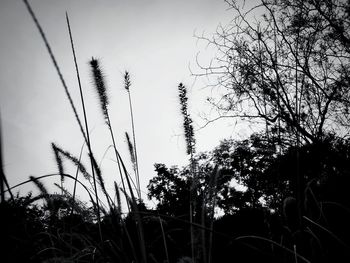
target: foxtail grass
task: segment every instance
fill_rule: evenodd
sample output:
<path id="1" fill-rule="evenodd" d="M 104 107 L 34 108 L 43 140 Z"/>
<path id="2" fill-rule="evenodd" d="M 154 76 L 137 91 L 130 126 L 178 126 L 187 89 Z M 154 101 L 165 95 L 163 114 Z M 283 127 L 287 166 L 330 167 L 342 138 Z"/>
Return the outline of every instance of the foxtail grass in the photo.
<path id="1" fill-rule="evenodd" d="M 56 144 L 52 143 L 52 147 L 54 151 L 56 156 L 59 156 L 55 158 L 60 160 L 58 165 L 60 174 L 64 174 L 64 167 L 62 159 L 60 156 L 61 155 L 74 164 L 79 170 L 82 174 L 86 180 L 90 181 L 91 177 L 86 168 L 82 163 L 81 160 L 82 149 L 81 148 L 81 153 L 79 158 L 75 157 L 74 155 L 58 146 Z"/>
<path id="2" fill-rule="evenodd" d="M 110 210 L 113 208 L 111 199 L 106 189 L 103 177 L 102 178 L 102 173 L 99 166 L 98 165 L 94 157 L 92 156 L 90 156 L 90 157 L 93 162 L 93 166 L 95 170 L 96 174 L 97 180 L 98 181 L 102 191 L 104 194 L 107 200 L 108 205 Z"/>
<path id="3" fill-rule="evenodd" d="M 79 172 L 81 165 L 81 160 L 84 147 L 85 143 L 84 143 L 81 148 L 79 156 L 78 163 L 79 164 L 76 169 L 75 179 L 73 189 L 73 194 L 72 196 L 73 200 L 73 204 L 75 201 L 76 191 L 77 185 L 77 181 L 79 173 Z M 73 212 L 73 208 L 71 211 L 71 215 Z"/>
<path id="4" fill-rule="evenodd" d="M 131 93 L 130 88 L 131 86 L 130 75 L 128 71 L 125 71 L 124 78 L 124 87 L 128 94 L 129 106 L 130 115 L 131 121 L 133 141 L 133 153 L 135 165 L 135 174 L 139 199 L 141 199 L 140 177 L 139 173 L 139 169 L 137 151 L 136 141 L 135 126 L 133 110 Z"/>
<path id="5" fill-rule="evenodd" d="M 47 178 L 61 176 L 63 175 L 56 173 L 52 173 L 54 174 L 46 174 L 41 176 L 33 177 L 35 176 L 30 176 L 30 179 L 22 182 L 13 186 L 5 191 L 5 192 L 13 190 L 19 187 L 29 183 L 36 182 L 40 182 L 40 180 Z M 63 174 L 64 177 L 69 178 L 81 185 L 88 195 L 92 204 L 94 208 L 95 210 L 96 208 L 96 204 L 93 197 L 93 193 L 91 193 L 89 189 L 79 180 L 69 174 Z M 45 187 L 40 190 L 44 190 L 44 194 L 46 189 Z M 46 192 L 47 194 L 47 189 Z"/>
<path id="6" fill-rule="evenodd" d="M 120 155 L 117 149 L 116 142 L 108 110 L 108 104 L 109 100 L 107 95 L 107 91 L 105 83 L 103 74 L 98 60 L 93 58 L 92 58 L 90 62 L 91 69 L 96 91 L 98 95 L 103 115 L 112 139 L 113 146 L 121 180 L 124 194 L 127 200 L 129 212 L 134 213 L 136 218 L 135 222 L 137 226 L 141 253 L 143 262 L 147 262 L 146 246 L 145 241 L 142 221 L 140 216 L 136 198 L 133 189 L 131 181 L 132 180 Z M 130 198 L 129 199 L 126 190 L 126 186 L 124 182 L 123 174 L 124 172 L 126 183 L 129 189 Z"/>
<path id="7" fill-rule="evenodd" d="M 98 60 L 92 57 L 92 58 L 89 63 L 90 63 L 93 78 L 96 90 L 98 94 L 98 97 L 100 101 L 100 105 L 102 110 L 103 115 L 107 124 L 109 124 L 108 118 L 109 120 L 108 109 L 109 99 L 107 93 L 106 85 L 105 83 L 103 74 Z"/>
<path id="8" fill-rule="evenodd" d="M 61 156 L 60 158 L 59 152 L 55 144 L 53 143 L 52 142 L 52 147 L 55 157 L 56 162 L 58 169 L 58 170 L 61 175 L 64 174 L 64 171 Z M 61 176 L 61 186 L 63 189 L 64 176 Z M 62 193 L 63 195 L 63 192 Z"/>
<path id="9" fill-rule="evenodd" d="M 130 137 L 128 133 L 126 132 L 125 131 L 125 135 L 127 143 L 130 156 L 130 158 L 133 168 L 136 174 L 136 162 L 134 152 L 134 147 L 130 139 Z"/>
<path id="10" fill-rule="evenodd" d="M 192 120 L 188 111 L 188 103 L 187 90 L 185 86 L 181 82 L 178 86 L 180 104 L 180 108 L 183 119 L 183 125 L 184 135 L 186 143 L 186 151 L 190 158 L 190 163 L 192 178 L 192 182 L 190 188 L 190 203 L 189 210 L 191 243 L 191 247 L 192 261 L 196 263 L 195 246 L 197 247 L 196 242 L 194 235 L 195 235 L 193 226 L 194 220 L 194 214 L 196 210 L 196 198 L 197 194 L 196 189 L 196 180 L 197 180 L 196 176 L 194 155 L 195 153 L 195 143 L 194 130 L 192 124 Z"/>
<path id="11" fill-rule="evenodd" d="M 45 45 L 51 59 L 53 63 L 60 80 L 63 87 L 66 95 L 68 99 L 76 120 L 79 126 L 79 128 L 86 143 L 87 143 L 90 154 L 92 155 L 91 146 L 90 148 L 90 143 L 86 135 L 82 125 L 75 106 L 71 96 L 67 85 L 62 74 L 50 45 L 42 28 L 31 6 L 27 0 L 23 0 L 24 3 L 39 32 L 42 39 Z M 95 189 L 95 194 L 97 206 L 97 209 L 99 209 L 98 200 L 98 196 L 96 184 L 96 179 L 94 175 L 93 166 L 92 168 L 93 178 Z M 100 216 L 98 211 L 98 219 L 99 231 L 101 242 L 103 239 L 102 234 L 100 226 Z"/>
<path id="12" fill-rule="evenodd" d="M 53 145 L 53 148 L 59 172 L 58 174 L 48 174 L 36 178 L 32 177 L 27 181 L 7 189 L 8 193 L 12 189 L 20 186 L 28 182 L 34 182 L 41 190 L 41 196 L 47 196 L 40 181 L 41 179 L 56 176 L 61 176 L 61 185 L 59 187 L 64 195 L 63 178 L 70 178 L 75 181 L 75 189 L 78 182 L 88 193 L 97 216 L 98 228 L 102 246 L 104 242 L 101 229 L 101 216 L 100 211 L 103 207 L 100 204 L 97 187 L 97 182 L 99 182 L 102 191 L 106 197 L 111 211 L 113 203 L 106 190 L 100 169 L 95 159 L 92 151 L 83 93 L 81 85 L 79 70 L 77 60 L 69 18 L 66 12 L 67 25 L 69 33 L 75 67 L 77 75 L 81 101 L 84 115 L 85 128 L 83 127 L 69 90 L 53 52 L 45 34 L 28 0 L 23 0 L 26 7 L 38 30 L 61 82 L 73 113 L 88 149 L 88 153 L 90 160 L 94 191 L 93 195 L 88 188 L 78 180 L 78 172 L 83 173 L 85 177 L 90 176 L 81 162 L 81 153 L 78 159 L 66 151 L 60 149 L 57 145 Z M 132 186 L 133 182 L 117 149 L 116 140 L 114 135 L 110 118 L 108 111 L 108 104 L 109 102 L 102 72 L 99 66 L 99 61 L 93 58 L 90 62 L 96 89 L 98 94 L 103 116 L 110 132 L 116 159 L 123 188 L 123 191 L 127 199 L 129 212 L 133 213 L 138 231 L 139 245 L 139 251 L 141 251 L 141 262 L 147 262 L 147 255 L 143 227 L 137 200 Z M 132 117 L 132 121 L 134 152 L 136 171 L 136 188 L 139 199 L 141 199 L 140 183 L 137 158 L 135 132 L 130 91 L 130 78 L 127 78 L 129 82 L 126 84 L 128 89 L 129 95 L 130 112 Z M 65 173 L 62 160 L 63 156 L 75 164 L 77 168 L 75 177 Z M 1 187 L 1 198 L 6 191 Z M 118 200 L 118 207 L 121 208 L 121 202 Z M 128 187 L 129 199 L 126 189 L 126 184 Z M 131 238 L 129 238 L 132 247 Z M 73 196 L 76 196 L 74 191 Z M 138 262 L 140 260 L 134 259 Z"/>
<path id="13" fill-rule="evenodd" d="M 183 124 L 184 134 L 186 142 L 186 148 L 187 154 L 191 156 L 192 159 L 194 157 L 193 156 L 195 152 L 195 142 L 196 144 L 193 126 L 192 124 L 193 122 L 188 111 L 188 104 L 187 89 L 181 82 L 178 86 L 180 105 L 181 113 L 183 117 Z"/>
<path id="14" fill-rule="evenodd" d="M 131 198 L 127 198 L 127 201 L 129 201 L 131 209 L 131 212 L 135 215 L 138 232 L 140 243 L 140 247 L 141 253 L 143 260 L 143 262 L 147 263 L 146 245 L 144 235 L 143 225 L 138 206 L 137 201 L 133 192 L 130 180 L 130 176 L 129 176 L 125 165 L 118 152 L 117 152 L 119 159 L 120 157 L 120 162 L 122 166 L 125 176 L 126 174 L 126 180 L 130 191 Z M 127 194 L 126 197 L 128 197 Z"/>
<path id="15" fill-rule="evenodd" d="M 39 180 L 35 180 L 37 179 L 33 176 L 29 176 L 30 180 L 36 185 L 40 192 L 40 194 L 47 197 L 49 195 L 47 189 L 43 183 Z M 60 176 L 63 176 L 61 173 Z"/>
<path id="16" fill-rule="evenodd" d="M 139 200 L 141 200 L 141 192 L 139 180 L 137 169 L 137 164 L 135 152 L 134 146 L 130 139 L 129 133 L 125 132 L 126 141 L 127 143 L 130 156 L 130 158 L 134 172 L 135 176 L 136 182 L 135 188 L 137 192 Z"/>
<path id="17" fill-rule="evenodd" d="M 94 81 L 95 87 L 96 90 L 99 98 L 100 104 L 104 118 L 111 136 L 113 146 L 118 167 L 119 173 L 124 191 L 126 192 L 126 189 L 123 176 L 121 167 L 120 162 L 119 154 L 117 150 L 116 142 L 111 123 L 108 111 L 108 105 L 109 99 L 108 99 L 106 87 L 102 71 L 100 67 L 98 59 L 92 58 L 89 63 L 90 63 L 92 73 L 92 77 Z M 130 208 L 128 205 L 128 209 L 130 210 Z"/>
<path id="18" fill-rule="evenodd" d="M 100 236 L 101 241 L 103 240 L 100 223 L 101 223 L 99 207 L 99 200 L 97 190 L 97 188 L 94 165 L 92 158 L 94 158 L 93 153 L 91 147 L 91 143 L 90 139 L 88 123 L 83 93 L 82 87 L 80 79 L 79 67 L 78 66 L 76 55 L 73 38 L 72 35 L 68 13 L 66 11 L 66 20 L 69 33 L 70 40 L 73 57 L 74 62 L 76 71 L 77 78 L 79 89 L 82 107 L 83 111 L 86 134 L 84 138 L 88 148 L 89 154 L 91 156 L 90 161 L 91 170 L 92 174 L 95 193 L 97 206 L 98 220 Z"/>
<path id="19" fill-rule="evenodd" d="M 117 201 L 117 207 L 116 205 L 117 211 L 120 214 L 122 214 L 122 211 L 121 200 L 119 188 L 116 182 L 114 180 L 114 185 L 115 193 Z"/>

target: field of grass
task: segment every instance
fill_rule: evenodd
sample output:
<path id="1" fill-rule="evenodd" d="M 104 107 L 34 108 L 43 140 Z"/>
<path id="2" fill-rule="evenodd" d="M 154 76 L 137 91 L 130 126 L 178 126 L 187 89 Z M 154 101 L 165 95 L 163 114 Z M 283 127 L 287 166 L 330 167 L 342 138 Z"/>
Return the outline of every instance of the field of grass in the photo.
<path id="1" fill-rule="evenodd" d="M 102 172 L 92 149 L 92 142 L 99 139 L 91 136 L 83 90 L 80 81 L 80 75 L 69 18 L 66 14 L 73 57 L 78 81 L 83 117 L 79 117 L 78 110 L 47 38 L 28 1 L 23 0 L 41 36 L 58 75 L 83 139 L 90 163 L 86 166 L 81 160 L 84 149 L 78 154 L 71 153 L 52 142 L 52 150 L 57 166 L 58 173 L 35 177 L 15 186 L 9 186 L 3 170 L 2 156 L 0 156 L 1 167 L 1 202 L 0 207 L 1 223 L 1 262 L 166 262 L 170 263 L 203 262 L 350 262 L 350 211 L 347 191 L 350 154 L 350 145 L 347 141 L 326 143 L 313 147 L 288 148 L 270 168 L 289 172 L 294 154 L 311 162 L 315 160 L 319 149 L 325 153 L 324 171 L 331 171 L 318 179 L 309 178 L 303 192 L 301 201 L 287 194 L 267 201 L 274 204 L 274 209 L 257 200 L 236 204 L 243 195 L 240 191 L 233 192 L 235 210 L 225 210 L 225 200 L 220 199 L 229 183 L 223 180 L 229 172 L 225 164 L 225 156 L 211 166 L 200 163 L 207 157 L 198 157 L 195 148 L 196 144 L 192 121 L 188 108 L 187 89 L 181 82 L 178 86 L 180 107 L 183 118 L 183 126 L 189 163 L 180 174 L 158 165 L 158 177 L 175 184 L 175 199 L 159 198 L 157 208 L 148 208 L 141 196 L 140 177 L 136 140 L 137 136 L 133 117 L 132 84 L 129 72 L 124 73 L 124 88 L 128 95 L 132 134 L 125 133 L 132 167 L 129 171 L 117 147 L 117 141 L 125 138 L 116 138 L 110 116 L 109 103 L 104 77 L 99 60 L 94 58 L 89 61 L 91 73 L 106 127 L 109 133 L 116 164 L 113 196 L 107 191 Z M 16 194 L 18 187 L 27 184 L 34 184 L 40 194 L 20 196 Z M 61 193 L 50 193 L 45 185 L 45 178 L 58 177 L 61 183 L 56 185 Z M 77 185 L 83 188 L 89 198 L 89 203 L 79 200 L 76 193 Z M 76 174 L 65 173 L 64 160 L 72 162 L 76 169 Z M 74 182 L 74 189 L 71 193 L 64 187 L 67 181 Z M 309 163 L 299 162 L 300 167 L 307 174 Z M 215 210 L 219 207 L 227 212 L 218 217 Z M 165 183 L 162 187 L 169 190 L 173 185 Z M 332 170 L 336 175 L 335 179 L 329 176 Z M 159 193 L 153 187 L 153 197 Z M 246 151 L 236 155 L 243 158 Z M 256 161 L 257 170 L 262 169 Z M 270 187 L 275 193 L 280 190 Z M 189 176 L 181 180 L 183 174 Z M 165 201 L 169 201 L 170 206 L 166 206 Z M 266 150 L 262 155 L 268 157 Z M 126 204 L 125 210 L 121 204 Z"/>

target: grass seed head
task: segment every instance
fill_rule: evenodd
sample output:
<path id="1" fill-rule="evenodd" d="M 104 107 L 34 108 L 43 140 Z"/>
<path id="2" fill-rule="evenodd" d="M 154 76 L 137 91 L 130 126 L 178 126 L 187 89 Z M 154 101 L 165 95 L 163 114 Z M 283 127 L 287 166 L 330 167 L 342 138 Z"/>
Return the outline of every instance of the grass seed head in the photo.
<path id="1" fill-rule="evenodd" d="M 187 155 L 191 155 L 195 153 L 195 141 L 193 125 L 192 124 L 193 122 L 188 111 L 188 107 L 187 103 L 188 99 L 187 94 L 187 90 L 185 86 L 181 83 L 178 85 L 180 104 L 181 109 L 181 113 L 183 116 L 183 124 L 186 143 L 187 151 Z"/>
<path id="2" fill-rule="evenodd" d="M 124 78 L 124 86 L 125 88 L 129 93 L 131 84 L 130 78 L 130 75 L 128 71 L 125 71 Z"/>
<path id="3" fill-rule="evenodd" d="M 108 119 L 108 110 L 107 110 L 109 102 L 105 83 L 104 76 L 100 67 L 100 64 L 98 60 L 92 57 L 91 61 L 89 62 L 91 67 L 93 79 L 94 81 L 95 87 L 99 97 L 100 103 L 105 119 Z"/>

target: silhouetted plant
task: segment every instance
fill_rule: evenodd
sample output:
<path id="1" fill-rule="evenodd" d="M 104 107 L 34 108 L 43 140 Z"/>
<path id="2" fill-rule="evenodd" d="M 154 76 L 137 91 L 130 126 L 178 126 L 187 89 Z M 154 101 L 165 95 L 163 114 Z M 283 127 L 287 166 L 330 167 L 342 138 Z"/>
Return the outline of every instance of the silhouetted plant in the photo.
<path id="1" fill-rule="evenodd" d="M 80 171 L 83 175 L 86 180 L 90 181 L 91 177 L 91 176 L 87 171 L 87 170 L 80 160 L 67 151 L 64 150 L 58 146 L 56 144 L 52 143 L 52 148 L 54 149 L 56 160 L 59 169 L 59 173 L 62 174 L 64 174 L 64 168 L 62 160 L 59 155 L 60 154 L 61 154 L 73 163 Z M 59 160 L 58 162 L 57 160 L 58 158 Z"/>
<path id="2" fill-rule="evenodd" d="M 195 148 L 195 141 L 194 132 L 192 124 L 192 120 L 188 111 L 188 104 L 187 89 L 181 82 L 178 86 L 180 105 L 181 112 L 183 119 L 183 127 L 186 144 L 186 152 L 190 157 L 191 171 L 193 179 L 190 187 L 189 196 L 190 201 L 189 204 L 190 215 L 189 213 L 190 223 L 191 244 L 192 250 L 191 252 L 192 256 L 192 261 L 197 261 L 198 255 L 194 255 L 196 253 L 198 254 L 198 244 L 197 246 L 198 241 L 195 235 L 197 236 L 193 227 L 195 211 L 197 206 L 196 199 L 197 194 L 196 192 L 197 186 L 196 169 L 196 165 L 194 160 Z"/>
<path id="3" fill-rule="evenodd" d="M 5 201 L 5 184 L 12 200 L 14 199 L 14 197 L 11 190 L 6 177 L 5 175 L 3 161 L 3 156 L 2 149 L 3 151 L 2 144 L 2 125 L 1 114 L 0 117 L 0 203 L 4 201 Z"/>
<path id="4" fill-rule="evenodd" d="M 96 90 L 100 101 L 100 105 L 106 122 L 109 126 L 109 121 L 108 110 L 109 98 L 108 100 L 107 92 L 103 76 L 99 63 L 97 59 L 92 58 L 90 61 L 90 65 L 92 70 L 92 74 Z"/>
<path id="5" fill-rule="evenodd" d="M 187 90 L 185 86 L 181 83 L 178 86 L 180 103 L 181 111 L 183 118 L 183 124 L 184 134 L 186 142 L 186 150 L 188 155 L 192 156 L 195 152 L 195 141 L 194 130 L 192 124 L 192 120 L 188 111 L 188 103 Z"/>
<path id="6" fill-rule="evenodd" d="M 132 129 L 133 143 L 133 154 L 132 153 L 134 159 L 135 167 L 134 167 L 136 179 L 138 194 L 139 199 L 141 199 L 141 193 L 140 182 L 139 171 L 138 162 L 137 151 L 136 140 L 135 127 L 133 111 L 131 95 L 130 87 L 131 87 L 130 75 L 128 71 L 125 71 L 124 78 L 124 87 L 128 94 L 129 103 L 129 107 L 131 120 Z M 129 144 L 130 140 L 128 139 L 129 150 L 130 149 L 132 149 L 130 147 L 132 144 Z"/>
<path id="7" fill-rule="evenodd" d="M 156 209 L 148 209 L 141 199 L 134 124 L 130 91 L 131 83 L 129 73 L 124 73 L 124 88 L 128 91 L 133 137 L 133 143 L 126 132 L 130 156 L 135 172 L 136 184 L 132 179 L 117 149 L 109 114 L 107 90 L 98 60 L 92 59 L 90 64 L 104 119 L 109 129 L 122 184 L 122 189 L 114 182 L 116 202 L 112 199 L 107 191 L 100 169 L 92 152 L 80 79 L 69 20 L 66 16 L 80 91 L 85 121 L 85 130 L 83 129 L 67 87 L 45 35 L 28 1 L 24 0 L 46 46 L 64 88 L 88 149 L 92 171 L 90 176 L 81 160 L 83 146 L 79 158 L 52 143 L 59 173 L 35 177 L 5 190 L 6 178 L 1 167 L 1 195 L 0 212 L 2 216 L 1 235 L 5 251 L 1 253 L 2 259 L 9 262 L 48 262 L 56 261 L 83 262 L 231 262 L 334 262 L 349 261 L 350 233 L 349 226 L 350 214 L 348 192 L 350 165 L 350 141 L 326 133 L 323 125 L 327 119 L 326 105 L 320 105 L 324 110 L 317 125 L 320 129 L 309 132 L 311 128 L 306 125 L 315 116 L 303 116 L 301 99 L 308 95 L 309 90 L 296 95 L 298 106 L 291 116 L 278 116 L 291 109 L 284 109 L 278 113 L 266 107 L 258 116 L 270 120 L 282 119 L 285 123 L 269 128 L 269 133 L 254 134 L 244 141 L 224 140 L 213 151 L 196 154 L 193 123 L 189 113 L 186 87 L 181 82 L 178 87 L 187 153 L 190 157 L 190 164 L 180 169 L 176 167 L 167 168 L 164 164 L 155 164 L 157 174 L 148 185 L 148 196 L 158 201 Z M 248 90 L 261 97 L 255 97 L 260 104 L 266 99 L 288 98 L 294 94 L 277 95 L 281 90 L 267 87 L 264 82 L 275 83 L 267 78 L 263 65 L 281 73 L 278 64 L 266 65 L 262 62 L 271 46 L 260 47 L 267 40 L 261 31 L 251 28 L 246 32 L 257 33 L 259 48 L 250 54 L 249 47 L 234 41 L 241 49 L 228 52 L 240 52 L 241 66 L 238 73 L 243 74 L 244 86 L 234 85 L 242 97 Z M 330 33 L 325 41 L 334 40 L 346 54 L 350 51 L 345 48 L 348 41 L 347 32 L 335 17 L 350 17 L 347 13 L 336 14 L 333 10 L 344 10 L 347 4 L 340 6 L 338 1 L 298 2 L 302 7 L 296 7 L 289 1 L 268 1 L 261 4 L 270 11 L 270 6 L 308 10 L 311 4 L 314 8 L 315 21 L 306 21 L 307 13 L 286 16 L 291 20 L 290 31 L 279 32 L 280 36 L 292 34 L 305 27 L 319 26 L 318 21 L 326 22 Z M 298 218 L 295 197 L 296 173 L 300 173 L 305 180 L 302 203 L 303 216 Z M 12 189 L 33 181 L 39 190 L 38 196 L 13 197 Z M 62 185 L 54 184 L 61 190 L 61 194 L 50 194 L 41 179 L 60 176 Z M 300 132 L 304 140 L 312 143 L 292 145 L 293 139 L 277 136 L 281 131 L 285 135 L 293 133 L 293 128 Z M 89 196 L 92 208 L 75 198 L 76 184 L 81 185 Z M 75 177 L 65 173 L 63 159 L 69 159 L 77 168 Z M 344 105 L 334 87 L 324 93 L 330 95 L 328 99 Z M 75 184 L 72 196 L 63 185 L 64 178 L 72 179 Z M 78 171 L 87 179 L 93 178 L 92 191 L 78 179 Z M 97 181 L 108 203 L 108 209 L 104 208 L 97 191 Z M 129 210 L 125 217 L 123 213 L 120 191 L 124 194 Z M 335 87 L 342 87 L 347 83 L 346 76 L 341 76 Z M 272 21 L 275 13 L 271 13 L 267 22 L 278 25 L 280 21 Z M 258 55 L 258 60 L 253 63 L 249 55 Z M 12 199 L 5 200 L 5 192 L 10 192 Z M 281 107 L 282 101 L 275 103 L 269 106 Z M 301 63 L 296 67 L 307 73 Z M 306 76 L 313 81 L 319 83 L 313 76 Z M 223 216 L 214 213 L 220 208 Z M 270 27 L 270 33 L 279 29 Z M 236 12 L 241 10 L 233 3 Z M 285 143 L 281 144 L 281 138 L 286 138 Z M 289 77 L 279 74 L 287 81 Z M 253 76 L 255 71 L 261 75 Z M 300 51 L 302 42 L 298 42 Z M 305 32 L 298 32 L 305 37 Z"/>
<path id="8" fill-rule="evenodd" d="M 100 105 L 103 115 L 111 136 L 117 164 L 118 165 L 119 173 L 121 180 L 124 192 L 126 193 L 126 189 L 120 162 L 121 162 L 119 153 L 118 153 L 115 139 L 108 111 L 108 98 L 105 84 L 102 72 L 101 71 L 98 60 L 92 58 L 90 62 L 90 64 L 95 85 L 96 90 L 98 95 L 99 95 Z M 128 181 L 129 179 L 127 174 L 125 174 L 126 180 Z M 131 189 L 128 190 L 132 191 Z"/>
<path id="9" fill-rule="evenodd" d="M 131 141 L 130 140 L 129 134 L 126 132 L 125 131 L 125 135 L 127 143 L 130 156 L 131 164 L 132 162 L 133 169 L 135 172 L 135 174 L 137 174 L 136 169 L 137 169 L 136 166 L 136 161 L 134 151 L 134 147 Z"/>

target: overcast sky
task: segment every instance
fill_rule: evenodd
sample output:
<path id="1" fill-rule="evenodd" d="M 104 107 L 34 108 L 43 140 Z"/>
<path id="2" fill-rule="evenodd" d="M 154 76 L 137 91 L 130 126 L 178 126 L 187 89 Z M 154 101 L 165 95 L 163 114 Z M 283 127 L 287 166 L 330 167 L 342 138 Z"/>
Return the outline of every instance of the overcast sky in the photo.
<path id="1" fill-rule="evenodd" d="M 204 110 L 204 99 L 208 92 L 205 88 L 205 78 L 195 81 L 190 72 L 189 67 L 196 69 L 195 56 L 200 51 L 199 58 L 204 61 L 210 58 L 204 44 L 194 37 L 194 32 L 210 36 L 220 22 L 227 23 L 232 15 L 223 0 L 88 0 L 32 0 L 30 2 L 47 36 L 75 102 L 80 112 L 80 100 L 65 18 L 65 11 L 69 13 L 87 106 L 88 117 L 91 130 L 92 147 L 101 165 L 108 188 L 113 189 L 112 181 L 118 180 L 115 164 L 110 159 L 115 157 L 111 151 L 102 159 L 105 151 L 111 143 L 93 87 L 88 62 L 92 56 L 99 58 L 106 77 L 110 102 L 110 113 L 114 130 L 117 135 L 117 145 L 125 159 L 129 160 L 124 131 L 131 132 L 127 96 L 123 86 L 123 71 L 128 70 L 131 75 L 138 155 L 142 190 L 145 191 L 148 181 L 155 175 L 153 164 L 159 162 L 169 165 L 175 164 L 185 165 L 187 161 L 184 139 L 182 135 L 182 117 L 180 113 L 176 86 L 182 81 L 189 89 L 191 112 L 197 129 L 203 122 L 197 115 Z M 4 145 L 5 171 L 11 185 L 27 180 L 29 175 L 37 176 L 57 171 L 50 143 L 54 142 L 63 148 L 78 156 L 83 141 L 63 89 L 42 41 L 22 1 L 18 0 L 0 0 L 0 88 L 0 104 Z M 240 134 L 245 132 L 234 126 L 232 123 L 218 123 L 196 132 L 198 150 L 210 150 L 223 138 Z M 84 163 L 88 163 L 85 153 Z"/>

